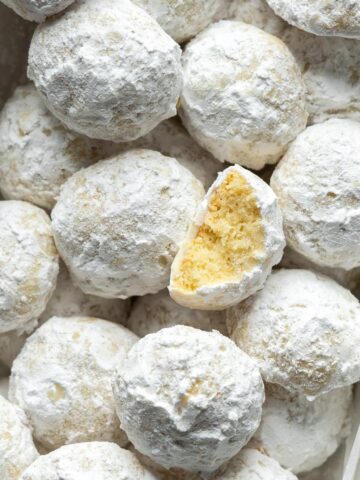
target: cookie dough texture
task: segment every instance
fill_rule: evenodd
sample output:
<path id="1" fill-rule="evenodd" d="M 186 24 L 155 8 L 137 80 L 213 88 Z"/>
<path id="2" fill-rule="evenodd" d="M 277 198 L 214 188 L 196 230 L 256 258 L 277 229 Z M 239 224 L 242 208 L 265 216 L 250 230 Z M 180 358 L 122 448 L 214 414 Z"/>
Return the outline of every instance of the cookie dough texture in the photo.
<path id="1" fill-rule="evenodd" d="M 36 460 L 39 455 L 34 445 L 32 438 L 30 429 L 24 413 L 21 409 L 7 401 L 4 397 L 0 395 L 0 478 L 3 480 L 18 480 L 24 470 Z"/>
<path id="2" fill-rule="evenodd" d="M 209 190 L 197 213 L 186 239 L 183 243 L 172 265 L 169 292 L 175 301 L 186 307 L 208 310 L 221 310 L 236 304 L 254 293 L 262 287 L 273 266 L 280 261 L 285 243 L 282 227 L 282 219 L 275 195 L 269 186 L 256 175 L 237 165 L 228 168 L 219 174 L 218 178 Z"/>
<path id="3" fill-rule="evenodd" d="M 129 141 L 146 134 L 163 120 L 176 115 L 176 104 L 181 90 L 182 80 L 180 60 L 181 49 L 146 12 L 127 0 L 79 0 L 61 16 L 49 20 L 38 27 L 32 40 L 29 55 L 28 75 L 43 97 L 47 106 L 68 128 L 92 138 L 116 141 Z"/>
<path id="4" fill-rule="evenodd" d="M 226 322 L 226 316 L 225 312 L 193 310 L 178 305 L 169 295 L 168 291 L 164 290 L 154 295 L 147 295 L 136 299 L 134 303 L 128 320 L 126 326 L 141 338 L 148 334 L 157 332 L 162 329 L 178 325 L 185 325 L 207 331 L 217 330 L 224 335 L 227 335 Z"/>
<path id="5" fill-rule="evenodd" d="M 349 270 L 360 265 L 359 227 L 360 223 L 360 187 L 358 180 L 360 173 L 360 124 L 351 120 L 333 119 L 322 124 L 311 126 L 298 136 L 274 171 L 271 180 L 271 185 L 278 198 L 284 221 L 284 229 L 287 243 L 295 250 L 319 265 Z"/>
<path id="6" fill-rule="evenodd" d="M 15 11 L 19 15 L 26 20 L 38 22 L 43 22 L 48 16 L 54 15 L 60 12 L 66 8 L 74 2 L 74 0 L 1 0 L 4 4 Z"/>
<path id="7" fill-rule="evenodd" d="M 166 468 L 176 467 L 191 471 L 213 471 L 233 456 L 247 443 L 259 424 L 264 396 L 262 380 L 255 363 L 228 339 L 217 332 L 206 332 L 186 326 L 176 326 L 148 335 L 139 341 L 130 351 L 125 362 L 117 367 L 113 385 L 115 399 L 122 426 L 136 449 Z"/>
<path id="8" fill-rule="evenodd" d="M 22 476 L 20 480 L 74 480 L 87 479 L 110 480 L 156 480 L 156 478 L 141 465 L 134 454 L 117 446 L 116 444 L 107 442 L 90 442 L 64 446 L 53 452 L 42 456 L 27 469 Z"/>
<path id="9" fill-rule="evenodd" d="M 316 35 L 325 36 L 335 36 L 356 38 L 360 38 L 360 0 L 266 0 L 275 13 L 294 26 Z"/>
<path id="10" fill-rule="evenodd" d="M 321 37 L 310 34 L 289 26 L 284 32 L 281 37 L 289 48 L 299 64 L 307 90 L 307 108 L 309 112 L 309 124 L 320 123 L 330 118 L 345 118 L 360 121 L 360 44 L 358 40 L 335 37 Z"/>
<path id="11" fill-rule="evenodd" d="M 66 444 L 88 441 L 104 440 L 124 444 L 126 440 L 117 417 L 111 389 L 111 377 L 115 365 L 122 364 L 127 353 L 137 340 L 136 335 L 121 326 L 104 320 L 87 317 L 53 317 L 38 329 L 28 340 L 13 364 L 10 380 L 9 398 L 24 410 L 33 429 L 35 439 L 49 449 L 54 449 Z"/>
<path id="12" fill-rule="evenodd" d="M 169 0 L 132 0 L 138 5 L 146 10 L 174 40 L 180 43 L 188 40 L 193 37 L 214 21 L 226 16 L 228 0 L 179 0 L 175 1 Z"/>
<path id="13" fill-rule="evenodd" d="M 266 388 L 266 399 L 263 409 L 263 414 L 260 426 L 254 437 L 270 456 L 276 460 L 284 467 L 295 473 L 307 472 L 322 465 L 339 447 L 347 432 L 346 423 L 349 417 L 352 398 L 352 388 L 349 386 L 334 390 L 317 398 L 313 401 L 309 401 L 302 394 L 291 394 L 281 387 L 268 384 Z"/>
<path id="14" fill-rule="evenodd" d="M 209 27 L 188 44 L 183 55 L 184 85 L 181 98 L 180 113 L 185 126 L 193 137 L 219 160 L 239 164 L 257 170 L 262 168 L 268 163 L 276 163 L 285 151 L 289 142 L 293 140 L 306 126 L 307 116 L 305 101 L 305 89 L 300 71 L 292 55 L 284 43 L 277 38 L 251 25 L 235 21 L 221 21 Z"/>
<path id="15" fill-rule="evenodd" d="M 347 290 L 325 276 L 308 271 L 300 270 L 279 270 L 271 274 L 262 290 L 255 295 L 229 310 L 227 324 L 231 337 L 237 345 L 258 363 L 265 381 L 281 385 L 290 392 L 302 394 L 312 398 L 335 389 L 355 383 L 360 380 L 360 354 L 358 346 L 360 341 L 360 308 L 357 299 Z"/>
<path id="16" fill-rule="evenodd" d="M 0 115 L 0 190 L 4 198 L 11 199 L 24 200 L 50 210 L 54 206 L 62 185 L 66 179 L 79 170 L 114 152 L 116 147 L 112 143 L 92 140 L 73 133 L 63 127 L 60 121 L 49 112 L 33 85 L 29 84 L 17 88 L 6 104 Z"/>
<path id="17" fill-rule="evenodd" d="M 37 325 L 38 317 L 43 311 L 54 290 L 58 273 L 58 256 L 54 243 L 49 219 L 46 213 L 37 207 L 25 202 L 13 201 L 0 201 L 0 242 L 1 246 L 0 255 L 0 334 L 12 330 L 18 330 L 18 332 L 30 331 Z"/>
<path id="18" fill-rule="evenodd" d="M 200 182 L 174 159 L 149 150 L 133 150 L 112 159 L 100 162 L 73 175 L 64 185 L 59 200 L 52 213 L 53 227 L 56 243 L 76 285 L 86 293 L 107 298 L 127 298 L 131 296 L 157 292 L 166 287 L 170 273 L 170 266 L 203 197 L 203 188 Z"/>
<path id="19" fill-rule="evenodd" d="M 280 36 L 284 30 L 287 24 L 278 16 L 274 13 L 265 0 L 230 0 L 230 3 L 228 13 L 229 18 L 251 24 L 273 35 Z"/>

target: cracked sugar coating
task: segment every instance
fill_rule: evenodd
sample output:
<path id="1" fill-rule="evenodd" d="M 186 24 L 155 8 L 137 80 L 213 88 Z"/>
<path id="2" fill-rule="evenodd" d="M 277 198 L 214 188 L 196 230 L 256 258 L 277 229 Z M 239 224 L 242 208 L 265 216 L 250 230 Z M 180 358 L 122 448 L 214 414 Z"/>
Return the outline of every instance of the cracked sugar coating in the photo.
<path id="1" fill-rule="evenodd" d="M 299 135 L 274 171 L 271 180 L 271 185 L 278 197 L 280 207 L 283 215 L 285 235 L 289 246 L 310 260 L 320 265 L 348 270 L 360 266 L 359 226 L 360 222 L 360 185 L 358 179 L 360 175 L 360 124 L 349 120 L 332 119 L 324 123 L 309 127 Z"/>
<path id="2" fill-rule="evenodd" d="M 64 446 L 46 455 L 40 457 L 22 475 L 21 480 L 91 480 L 157 480 L 154 476 L 143 467 L 134 454 L 117 446 L 116 444 L 105 442 L 90 442 Z"/>
<path id="3" fill-rule="evenodd" d="M 108 298 L 127 298 L 131 296 L 157 292 L 166 287 L 170 273 L 170 266 L 203 197 L 203 188 L 200 182 L 174 159 L 150 150 L 132 150 L 110 160 L 102 161 L 75 174 L 66 182 L 52 214 L 55 239 L 62 257 L 69 269 L 75 283 L 86 293 Z"/>
<path id="4" fill-rule="evenodd" d="M 24 413 L 21 409 L 7 401 L 4 397 L 0 395 L 0 476 L 1 480 L 18 480 L 24 470 L 36 460 L 39 455 L 34 445 L 32 438 L 30 429 Z"/>
<path id="5" fill-rule="evenodd" d="M 175 2 L 172 0 L 132 0 L 138 5 L 146 10 L 151 16 L 155 18 L 162 28 L 173 38 L 180 43 L 188 40 L 200 32 L 212 22 L 225 16 L 227 12 L 227 4 L 228 0 L 176 0 Z"/>
<path id="6" fill-rule="evenodd" d="M 10 380 L 9 398 L 24 410 L 33 429 L 34 437 L 47 448 L 54 449 L 66 444 L 85 441 L 106 440 L 122 444 L 126 442 L 124 432 L 120 430 L 111 389 L 111 378 L 114 367 L 123 362 L 128 351 L 137 340 L 136 335 L 119 325 L 104 320 L 87 317 L 53 317 L 38 329 L 28 340 L 13 364 Z"/>
<path id="7" fill-rule="evenodd" d="M 335 37 L 321 37 L 312 35 L 289 26 L 281 37 L 295 57 L 300 67 L 307 90 L 307 105 L 309 113 L 309 123 L 319 123 L 334 117 L 350 119 L 360 121 L 360 41 Z"/>
<path id="8" fill-rule="evenodd" d="M 279 384 L 292 393 L 301 393 L 311 398 L 330 391 L 360 381 L 360 352 L 358 346 L 360 342 L 360 304 L 353 295 L 330 278 L 305 270 L 296 270 L 279 270 L 272 273 L 261 291 L 228 311 L 228 331 L 236 344 L 258 363 L 264 380 L 271 383 Z"/>
<path id="9" fill-rule="evenodd" d="M 60 12 L 66 8 L 74 2 L 74 0 L 1 0 L 4 4 L 15 11 L 19 15 L 23 18 L 30 21 L 41 22 L 45 21 L 47 17 L 54 15 Z"/>
<path id="10" fill-rule="evenodd" d="M 287 24 L 278 16 L 274 13 L 265 0 L 231 0 L 228 12 L 228 14 L 231 19 L 240 21 L 251 24 L 273 35 L 280 36 Z"/>
<path id="11" fill-rule="evenodd" d="M 255 449 L 246 447 L 240 453 L 231 459 L 224 473 L 215 476 L 213 480 L 297 480 L 297 477 L 290 472 L 282 468 L 277 461 Z"/>
<path id="12" fill-rule="evenodd" d="M 277 200 L 271 188 L 256 175 L 237 165 L 228 168 L 221 173 L 208 192 L 200 207 L 193 224 L 172 265 L 169 290 L 172 297 L 178 303 L 187 307 L 208 310 L 220 310 L 235 305 L 261 288 L 274 265 L 280 261 L 285 244 L 280 210 L 277 205 Z"/>
<path id="13" fill-rule="evenodd" d="M 289 23 L 301 29 L 316 35 L 325 36 L 334 36 L 360 38 L 360 0 L 266 0 L 275 13 L 280 16 Z"/>
<path id="14" fill-rule="evenodd" d="M 191 471 L 213 471 L 238 452 L 248 441 L 259 425 L 264 394 L 260 373 L 254 362 L 240 350 L 229 339 L 217 332 L 206 332 L 186 326 L 175 326 L 144 337 L 130 351 L 125 362 L 117 367 L 113 385 L 115 400 L 122 426 L 136 449 L 156 462 L 166 468 L 176 467 Z"/>
<path id="15" fill-rule="evenodd" d="M 146 134 L 163 120 L 176 115 L 176 105 L 182 85 L 180 58 L 181 52 L 179 47 L 146 12 L 127 0 L 79 0 L 61 16 L 54 18 L 37 27 L 30 47 L 28 75 L 42 95 L 48 108 L 69 128 L 92 138 L 116 141 L 130 141 Z"/>
<path id="16" fill-rule="evenodd" d="M 116 147 L 111 143 L 92 140 L 69 131 L 62 125 L 60 121 L 49 112 L 33 85 L 19 86 L 0 114 L 0 189 L 4 198 L 28 201 L 50 210 L 54 206 L 62 185 L 68 178 L 77 171 L 114 152 Z"/>
<path id="17" fill-rule="evenodd" d="M 58 273 L 58 255 L 54 244 L 49 217 L 43 210 L 26 202 L 14 201 L 0 201 L 0 208 L 0 334 L 15 329 L 20 333 L 32 330 L 37 324 L 38 317 L 43 311 L 54 290 Z"/>
<path id="18" fill-rule="evenodd" d="M 302 394 L 290 394 L 280 386 L 268 384 L 266 388 L 266 399 L 263 409 L 262 421 L 259 428 L 254 437 L 270 456 L 276 460 L 284 467 L 295 473 L 299 473 L 309 471 L 323 464 L 337 449 L 346 435 L 346 423 L 349 418 L 350 409 L 352 398 L 352 390 L 351 386 L 336 389 L 311 401 L 307 400 Z"/>
<path id="19" fill-rule="evenodd" d="M 228 335 L 225 322 L 225 312 L 209 312 L 198 310 L 191 310 L 178 305 L 169 295 L 166 290 L 154 295 L 147 295 L 136 299 L 127 322 L 126 326 L 141 338 L 150 333 L 154 333 L 163 328 L 171 327 L 177 325 L 185 325 L 207 331 L 217 330 L 224 335 Z"/>
<path id="20" fill-rule="evenodd" d="M 251 25 L 233 21 L 223 21 L 212 25 L 200 34 L 188 44 L 183 55 L 184 87 L 182 92 L 180 114 L 185 126 L 193 137 L 219 160 L 240 164 L 249 168 L 259 170 L 269 163 L 276 163 L 285 151 L 287 146 L 306 126 L 307 114 L 305 107 L 305 90 L 300 71 L 291 53 L 282 41 Z"/>

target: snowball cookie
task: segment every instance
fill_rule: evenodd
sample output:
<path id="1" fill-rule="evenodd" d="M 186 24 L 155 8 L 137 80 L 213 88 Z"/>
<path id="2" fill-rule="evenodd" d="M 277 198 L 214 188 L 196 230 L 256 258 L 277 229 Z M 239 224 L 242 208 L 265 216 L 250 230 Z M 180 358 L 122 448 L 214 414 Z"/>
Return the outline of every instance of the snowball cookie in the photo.
<path id="1" fill-rule="evenodd" d="M 136 299 L 131 310 L 126 326 L 140 337 L 142 337 L 150 333 L 154 333 L 163 328 L 170 327 L 177 325 L 185 325 L 207 331 L 217 330 L 224 335 L 228 335 L 225 320 L 225 312 L 210 312 L 198 310 L 190 310 L 179 305 L 170 298 L 168 291 L 164 290 L 157 294 L 153 295 L 147 295 Z"/>
<path id="2" fill-rule="evenodd" d="M 21 332 L 30 331 L 36 326 L 38 317 L 43 311 L 54 289 L 58 272 L 58 257 L 53 240 L 50 221 L 46 213 L 41 209 L 26 202 L 14 201 L 0 201 L 0 334 L 15 329 Z"/>
<path id="3" fill-rule="evenodd" d="M 39 457 L 22 475 L 21 480 L 78 480 L 82 479 L 105 480 L 156 480 L 155 477 L 142 466 L 134 454 L 117 446 L 116 444 L 107 442 L 90 442 L 64 446 L 46 455 Z"/>
<path id="4" fill-rule="evenodd" d="M 309 401 L 302 394 L 291 394 L 279 386 L 268 384 L 266 388 L 266 399 L 263 410 L 262 420 L 259 428 L 254 437 L 270 456 L 275 459 L 284 467 L 295 473 L 309 471 L 323 464 L 337 449 L 347 433 L 344 427 L 349 414 L 352 398 L 352 388 L 349 386 L 334 390 L 317 398 L 313 401 Z"/>
<path id="5" fill-rule="evenodd" d="M 353 295 L 330 278 L 305 270 L 288 270 L 282 269 L 272 273 L 261 291 L 228 311 L 227 324 L 231 337 L 240 348 L 257 361 L 265 381 L 281 385 L 292 393 L 301 393 L 311 397 L 357 382 L 360 378 L 360 352 L 358 346 L 360 342 L 360 304 Z"/>
<path id="6" fill-rule="evenodd" d="M 227 15 L 227 4 L 228 0 L 178 0 L 174 2 L 173 0 L 133 0 L 133 2 L 146 10 L 174 40 L 180 43 L 188 40 L 200 32 L 211 23 Z"/>
<path id="7" fill-rule="evenodd" d="M 111 153 L 114 148 L 111 143 L 91 140 L 73 133 L 64 128 L 59 120 L 49 112 L 33 85 L 29 84 L 17 88 L 6 104 L 0 115 L 0 190 L 4 198 L 28 201 L 50 210 L 56 201 L 62 185 L 66 179 L 80 169 L 89 165 Z"/>
<path id="8" fill-rule="evenodd" d="M 280 36 L 286 26 L 286 24 L 279 16 L 275 15 L 272 9 L 267 4 L 266 0 L 231 0 L 229 8 L 229 18 L 251 24 L 273 35 Z"/>
<path id="9" fill-rule="evenodd" d="M 4 397 L 5 398 L 7 398 L 8 394 L 9 384 L 9 378 L 7 377 L 2 377 L 4 378 L 0 378 L 0 395 Z"/>
<path id="10" fill-rule="evenodd" d="M 166 287 L 170 272 L 170 266 L 203 197 L 203 188 L 200 182 L 174 159 L 150 150 L 132 150 L 112 159 L 100 162 L 73 175 L 64 185 L 59 200 L 52 213 L 53 227 L 56 243 L 76 285 L 86 293 L 108 298 L 123 298 L 157 292 Z"/>
<path id="11" fill-rule="evenodd" d="M 181 49 L 146 12 L 128 0 L 79 0 L 61 16 L 53 18 L 38 26 L 30 45 L 28 75 L 42 95 L 49 109 L 69 128 L 92 138 L 116 141 L 129 141 L 146 134 L 163 120 L 176 115 L 176 107 L 182 84 L 182 78 L 180 61 Z"/>
<path id="12" fill-rule="evenodd" d="M 281 37 L 295 57 L 301 69 L 307 89 L 307 106 L 309 113 L 309 120 L 310 124 L 322 122 L 330 118 L 347 118 L 360 121 L 360 44 L 358 40 L 335 37 L 321 37 L 312 35 L 295 28 L 288 27 Z"/>
<path id="13" fill-rule="evenodd" d="M 175 326 L 144 337 L 131 349 L 124 363 L 117 365 L 113 386 L 117 409 L 122 426 L 136 449 L 156 462 L 166 468 L 176 467 L 191 471 L 213 471 L 234 455 L 247 443 L 259 424 L 264 396 L 262 380 L 255 363 L 227 338 L 216 331 L 206 332 L 186 326 Z"/>
<path id="14" fill-rule="evenodd" d="M 43 22 L 48 16 L 54 15 L 58 13 L 63 10 L 74 2 L 74 0 L 1 0 L 4 4 L 15 11 L 19 15 L 25 19 L 31 21 L 39 22 Z"/>
<path id="15" fill-rule="evenodd" d="M 0 476 L 1 480 L 18 480 L 25 469 L 34 462 L 39 455 L 34 445 L 29 426 L 23 411 L 14 405 L 7 401 L 4 397 L 0 395 Z"/>
<path id="16" fill-rule="evenodd" d="M 275 13 L 280 16 L 289 23 L 301 29 L 316 35 L 325 36 L 334 36 L 360 38 L 360 0 L 266 0 Z"/>
<path id="17" fill-rule="evenodd" d="M 156 150 L 167 156 L 175 158 L 178 162 L 189 170 L 197 178 L 201 181 L 207 190 L 216 178 L 218 172 L 224 169 L 224 165 L 217 160 L 208 152 L 199 146 L 192 138 L 182 126 L 179 120 L 176 118 L 164 121 L 149 133 L 133 142 L 117 144 L 119 146 L 124 146 L 123 151 L 129 150 L 131 148 L 142 148 Z"/>
<path id="18" fill-rule="evenodd" d="M 360 174 L 360 124 L 351 120 L 333 119 L 324 123 L 307 128 L 294 142 L 272 175 L 271 185 L 278 197 L 280 206 L 284 219 L 284 229 L 287 242 L 292 248 L 316 264 L 336 268 L 350 269 L 360 266 L 360 245 L 359 241 L 360 227 L 360 186 L 357 180 Z"/>
<path id="19" fill-rule="evenodd" d="M 271 458 L 257 450 L 252 448 L 245 448 L 237 455 L 231 459 L 224 473 L 215 476 L 213 480 L 297 480 L 297 477 L 290 472 L 282 468 L 277 461 Z"/>
<path id="20" fill-rule="evenodd" d="M 121 365 L 128 351 L 137 340 L 136 335 L 119 325 L 103 320 L 87 317 L 53 317 L 38 329 L 27 341 L 13 364 L 10 380 L 9 399 L 23 408 L 34 431 L 34 437 L 48 449 L 55 449 L 65 444 L 85 441 L 110 440 L 123 444 L 125 434 L 120 430 L 111 389 L 111 376 L 115 365 Z"/>
<path id="21" fill-rule="evenodd" d="M 172 265 L 169 290 L 173 299 L 183 306 L 208 310 L 220 310 L 236 304 L 254 293 L 262 287 L 273 266 L 280 261 L 285 243 L 282 228 L 282 220 L 276 197 L 270 187 L 257 176 L 237 165 L 228 168 L 221 173 L 208 192 L 198 211 L 196 218 Z"/>
<path id="22" fill-rule="evenodd" d="M 212 25 L 190 42 L 183 54 L 184 87 L 182 92 L 180 114 L 190 134 L 219 160 L 239 164 L 257 170 L 262 168 L 268 163 L 276 163 L 285 151 L 287 146 L 306 126 L 307 114 L 305 107 L 305 89 L 298 66 L 287 47 L 277 38 L 262 31 L 254 26 L 234 21 L 223 21 Z"/>

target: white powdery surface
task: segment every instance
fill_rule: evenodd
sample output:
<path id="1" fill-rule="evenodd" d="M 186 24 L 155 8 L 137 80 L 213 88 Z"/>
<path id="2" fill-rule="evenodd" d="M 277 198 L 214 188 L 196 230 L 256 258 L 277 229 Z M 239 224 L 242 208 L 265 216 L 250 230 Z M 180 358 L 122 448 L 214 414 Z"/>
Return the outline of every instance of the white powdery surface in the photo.
<path id="1" fill-rule="evenodd" d="M 259 425 L 264 394 L 261 376 L 254 362 L 228 339 L 217 332 L 206 332 L 185 326 L 175 326 L 144 337 L 130 351 L 125 362 L 117 367 L 113 384 L 113 388 L 117 409 L 122 426 L 136 449 L 156 462 L 166 468 L 176 467 L 191 471 L 213 471 L 237 453 L 248 441 Z"/>
<path id="2" fill-rule="evenodd" d="M 258 170 L 262 168 L 268 163 L 276 163 L 285 151 L 288 144 L 305 128 L 308 115 L 305 106 L 305 89 L 300 71 L 293 56 L 281 40 L 251 25 L 235 21 L 222 21 L 210 26 L 188 44 L 183 55 L 184 86 L 181 97 L 180 114 L 185 126 L 191 135 L 220 161 L 227 161 Z"/>
<path id="3" fill-rule="evenodd" d="M 226 16 L 228 0 L 178 0 L 174 2 L 173 0 L 132 0 L 138 5 L 146 10 L 151 16 L 155 18 L 162 28 L 175 40 L 180 43 L 188 40 L 193 37 L 214 21 Z"/>
<path id="4" fill-rule="evenodd" d="M 324 464 L 317 468 L 309 472 L 299 475 L 299 480 L 341 480 L 344 470 L 344 466 L 345 446 L 343 443 L 339 448 Z"/>
<path id="5" fill-rule="evenodd" d="M 103 161 L 74 174 L 64 185 L 59 200 L 52 213 L 52 223 L 56 243 L 76 285 L 86 293 L 108 298 L 127 298 L 131 296 L 157 292 L 166 287 L 170 274 L 170 267 L 204 194 L 202 184 L 174 159 L 150 150 L 132 150 L 112 159 Z"/>
<path id="6" fill-rule="evenodd" d="M 9 402 L 0 394 L 0 476 L 1 480 L 18 480 L 24 470 L 36 460 L 39 455 L 32 440 L 31 431 L 23 411 L 19 408 Z"/>
<path id="7" fill-rule="evenodd" d="M 48 20 L 36 29 L 30 48 L 28 75 L 42 95 L 48 108 L 69 128 L 92 138 L 116 141 L 129 141 L 146 134 L 163 120 L 176 115 L 176 104 L 181 90 L 182 80 L 180 61 L 181 51 L 179 47 L 146 12 L 127 0 L 79 0 L 62 15 Z"/>
<path id="8" fill-rule="evenodd" d="M 38 329 L 27 341 L 13 364 L 10 380 L 9 398 L 23 408 L 33 429 L 35 438 L 48 449 L 58 448 L 64 444 L 100 440 L 113 441 L 123 445 L 126 441 L 125 436 L 120 429 L 111 389 L 111 376 L 116 365 L 122 364 L 127 353 L 137 340 L 137 336 L 122 326 L 104 320 L 88 317 L 53 317 Z"/>
<path id="9" fill-rule="evenodd" d="M 331 118 L 347 118 L 360 121 L 360 44 L 358 40 L 335 37 L 319 37 L 289 26 L 283 33 L 281 37 L 295 57 L 302 72 L 307 91 L 307 106 L 309 113 L 309 123 L 319 123 Z"/>
<path id="10" fill-rule="evenodd" d="M 360 222 L 360 185 L 358 181 L 360 174 L 360 124 L 351 120 L 333 119 L 321 124 L 311 126 L 298 136 L 274 171 L 271 180 L 271 185 L 278 197 L 279 205 L 283 215 L 285 236 L 290 247 L 315 263 L 325 266 L 349 270 L 360 266 L 359 226 Z"/>
<path id="11" fill-rule="evenodd" d="M 219 174 L 217 179 L 210 188 L 199 208 L 196 216 L 186 238 L 177 254 L 171 267 L 171 275 L 169 289 L 171 297 L 182 306 L 207 310 L 222 310 L 238 303 L 262 288 L 273 266 L 280 262 L 285 245 L 285 241 L 282 226 L 282 218 L 275 194 L 267 184 L 256 175 L 237 165 L 228 168 Z M 243 177 L 251 188 L 261 215 L 261 221 L 264 233 L 263 250 L 257 254 L 256 262 L 251 270 L 244 272 L 240 278 L 210 285 L 200 286 L 195 290 L 189 292 L 175 286 L 179 267 L 186 253 L 187 242 L 195 238 L 208 210 L 211 197 L 232 172 L 236 172 Z"/>
<path id="12" fill-rule="evenodd" d="M 32 330 L 37 324 L 38 317 L 43 311 L 54 290 L 58 273 L 58 257 L 52 235 L 50 220 L 45 212 L 37 207 L 25 202 L 13 201 L 0 201 L 0 242 L 1 246 L 0 255 L 0 333 L 16 330 L 20 333 Z"/>
<path id="13" fill-rule="evenodd" d="M 19 15 L 25 19 L 31 21 L 39 22 L 43 22 L 48 16 L 54 15 L 60 12 L 66 8 L 74 2 L 74 0 L 0 0 L 7 6 L 12 9 Z"/>
<path id="14" fill-rule="evenodd" d="M 40 457 L 21 475 L 21 480 L 102 480 L 156 480 L 156 478 L 141 465 L 134 454 L 119 447 L 115 444 L 107 442 L 90 442 L 64 446 L 46 455 Z"/>
<path id="15" fill-rule="evenodd" d="M 301 29 L 320 36 L 330 36 L 337 35 L 341 37 L 347 37 L 360 38 L 360 0 L 293 0 L 266 0 L 275 13 L 280 16 L 289 23 Z"/>
<path id="16" fill-rule="evenodd" d="M 226 323 L 225 321 L 226 317 L 225 312 L 195 310 L 191 310 L 181 306 L 171 299 L 167 290 L 165 290 L 154 295 L 147 295 L 136 299 L 127 322 L 126 326 L 141 338 L 150 333 L 154 333 L 163 328 L 167 328 L 177 325 L 185 325 L 207 331 L 217 330 L 224 335 L 227 335 Z"/>
<path id="17" fill-rule="evenodd" d="M 281 385 L 292 393 L 301 393 L 311 398 L 338 388 L 355 383 L 360 379 L 360 354 L 358 346 L 360 341 L 360 306 L 356 298 L 348 291 L 329 278 L 306 270 L 279 270 L 272 273 L 261 291 L 228 311 L 228 327 L 231 337 L 239 347 L 257 362 L 265 381 Z"/>
<path id="18" fill-rule="evenodd" d="M 276 460 L 284 467 L 295 473 L 307 472 L 322 465 L 337 449 L 346 435 L 352 399 L 352 390 L 351 386 L 336 389 L 319 397 L 312 401 L 307 400 L 302 394 L 291 394 L 281 387 L 274 385 L 266 384 L 266 399 L 263 409 L 263 414 L 260 426 L 254 437 L 270 456 Z"/>
<path id="19" fill-rule="evenodd" d="M 116 145 L 109 142 L 92 140 L 69 131 L 62 124 L 59 120 L 50 113 L 33 85 L 19 86 L 1 111 L 0 120 L 0 190 L 4 198 L 11 199 L 23 200 L 36 204 L 49 210 L 54 206 L 63 183 L 73 174 L 79 170 L 90 165 L 98 160 L 110 155 L 116 151 Z"/>

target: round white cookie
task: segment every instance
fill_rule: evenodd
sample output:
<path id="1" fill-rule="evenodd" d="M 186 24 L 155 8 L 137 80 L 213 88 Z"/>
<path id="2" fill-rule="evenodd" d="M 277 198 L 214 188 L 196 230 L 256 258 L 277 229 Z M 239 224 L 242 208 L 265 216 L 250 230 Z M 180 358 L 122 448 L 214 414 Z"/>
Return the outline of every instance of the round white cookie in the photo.
<path id="1" fill-rule="evenodd" d="M 122 363 L 128 351 L 137 341 L 136 335 L 118 324 L 90 317 L 53 317 L 38 329 L 26 342 L 22 350 L 13 363 L 10 381 L 9 398 L 24 410 L 33 429 L 35 439 L 49 449 L 55 449 L 65 444 L 101 440 L 112 441 L 122 444 L 126 443 L 126 437 L 121 429 L 116 413 L 111 388 L 111 379 L 114 367 Z"/>
<path id="2" fill-rule="evenodd" d="M 261 291 L 228 311 L 228 327 L 231 337 L 237 345 L 258 363 L 265 381 L 282 385 L 288 392 L 303 394 L 311 398 L 338 388 L 352 384 L 360 380 L 360 352 L 358 347 L 360 340 L 360 308 L 358 300 L 347 290 L 328 277 L 305 270 L 288 270 L 282 269 L 272 273 Z"/>
<path id="3" fill-rule="evenodd" d="M 360 185 L 357 180 L 360 175 L 360 124 L 351 120 L 333 119 L 324 123 L 308 127 L 294 142 L 275 170 L 271 178 L 271 185 L 278 198 L 283 217 L 285 234 L 288 245 L 315 263 L 324 266 L 348 270 L 360 266 Z"/>
<path id="4" fill-rule="evenodd" d="M 144 337 L 131 349 L 125 362 L 117 366 L 113 386 L 115 401 L 122 426 L 136 449 L 166 468 L 176 467 L 195 472 L 200 471 L 212 472 L 238 452 L 248 441 L 259 425 L 264 394 L 261 376 L 254 362 L 227 338 L 216 331 L 206 332 L 186 326 L 175 326 Z"/>
<path id="5" fill-rule="evenodd" d="M 93 138 L 116 141 L 129 141 L 146 134 L 163 120 L 176 115 L 176 104 L 181 90 L 182 80 L 180 60 L 181 49 L 146 12 L 128 0 L 79 0 L 60 16 L 48 20 L 37 27 L 30 46 L 28 75 L 38 89 L 50 111 L 62 121 L 68 128 Z"/>
<path id="6" fill-rule="evenodd" d="M 305 101 L 305 88 L 300 71 L 293 56 L 281 40 L 251 25 L 235 21 L 222 21 L 210 26 L 187 45 L 183 55 L 184 86 L 181 97 L 180 114 L 187 130 L 199 143 L 219 160 L 238 164 L 257 170 L 262 168 L 268 163 L 276 163 L 284 153 L 288 145 L 306 126 L 307 116 Z"/>

